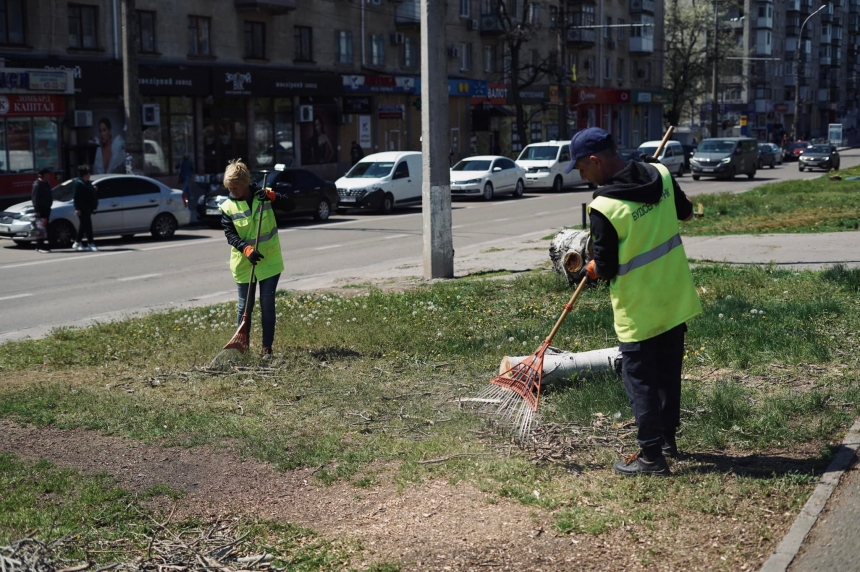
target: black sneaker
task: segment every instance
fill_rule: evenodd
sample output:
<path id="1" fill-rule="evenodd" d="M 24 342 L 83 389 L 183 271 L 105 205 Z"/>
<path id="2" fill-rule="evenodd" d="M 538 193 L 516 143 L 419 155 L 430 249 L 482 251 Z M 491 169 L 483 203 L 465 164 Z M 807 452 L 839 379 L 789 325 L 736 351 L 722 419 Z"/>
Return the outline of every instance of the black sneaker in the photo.
<path id="1" fill-rule="evenodd" d="M 664 442 L 661 448 L 663 456 L 674 459 L 679 457 L 679 452 L 677 446 L 676 439 L 674 435 L 670 436 L 664 434 Z"/>
<path id="2" fill-rule="evenodd" d="M 614 468 L 616 472 L 626 476 L 652 475 L 666 477 L 671 475 L 668 465 L 664 457 L 662 456 L 652 462 L 645 460 L 640 451 L 625 459 L 615 463 Z"/>

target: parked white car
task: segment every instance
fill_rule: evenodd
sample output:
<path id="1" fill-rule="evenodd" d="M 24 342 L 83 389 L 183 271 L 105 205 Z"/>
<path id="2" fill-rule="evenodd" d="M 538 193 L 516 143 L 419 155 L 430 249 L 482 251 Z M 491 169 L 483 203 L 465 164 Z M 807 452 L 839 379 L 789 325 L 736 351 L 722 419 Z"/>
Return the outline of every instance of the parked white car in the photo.
<path id="1" fill-rule="evenodd" d="M 98 207 L 92 218 L 94 236 L 119 235 L 127 237 L 146 232 L 159 239 L 171 238 L 179 227 L 190 223 L 190 212 L 181 190 L 171 189 L 162 183 L 145 176 L 131 175 L 93 175 L 90 181 L 97 187 Z M 54 198 L 48 230 L 48 237 L 52 245 L 62 248 L 70 247 L 76 236 L 79 220 L 75 213 L 71 188 L 73 180 L 68 180 L 52 189 Z M 31 224 L 34 211 L 30 200 L 10 207 L 0 214 L 0 237 L 10 238 L 17 244 L 23 244 L 37 240 L 31 233 Z"/>
<path id="2" fill-rule="evenodd" d="M 566 175 L 564 171 L 570 162 L 569 142 L 549 141 L 551 142 L 536 143 L 526 146 L 515 162 L 526 171 L 525 187 L 530 188 L 548 188 L 556 191 L 585 184 L 594 189 L 594 185 L 581 179 L 579 172 L 575 169 Z"/>
<path id="3" fill-rule="evenodd" d="M 496 156 L 476 156 L 463 159 L 452 168 L 450 173 L 451 189 L 452 196 L 482 196 L 486 200 L 491 200 L 496 194 L 512 194 L 516 197 L 522 196 L 524 192 L 525 169 L 519 166 L 506 157 Z"/>
<path id="4" fill-rule="evenodd" d="M 393 151 L 368 155 L 355 164 L 346 174 L 335 182 L 339 196 L 338 213 L 344 213 L 350 208 L 366 208 L 375 209 L 385 214 L 390 213 L 396 206 L 420 204 L 422 199 L 422 182 L 423 178 L 421 152 L 411 152 Z"/>
<path id="5" fill-rule="evenodd" d="M 668 141 L 665 146 L 662 153 L 658 159 L 675 177 L 682 177 L 684 173 L 684 149 L 680 142 L 676 141 Z M 640 145 L 638 149 L 643 155 L 648 155 L 653 156 L 662 141 L 649 141 Z"/>

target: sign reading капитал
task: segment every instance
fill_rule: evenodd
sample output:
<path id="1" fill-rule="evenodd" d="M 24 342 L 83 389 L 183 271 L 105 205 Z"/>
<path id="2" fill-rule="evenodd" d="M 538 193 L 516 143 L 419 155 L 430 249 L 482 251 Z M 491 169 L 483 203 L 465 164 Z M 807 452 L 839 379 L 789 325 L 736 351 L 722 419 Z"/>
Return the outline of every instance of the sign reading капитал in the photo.
<path id="1" fill-rule="evenodd" d="M 65 101 L 64 96 L 47 95 L 0 95 L 0 117 L 64 117 L 66 112 Z"/>

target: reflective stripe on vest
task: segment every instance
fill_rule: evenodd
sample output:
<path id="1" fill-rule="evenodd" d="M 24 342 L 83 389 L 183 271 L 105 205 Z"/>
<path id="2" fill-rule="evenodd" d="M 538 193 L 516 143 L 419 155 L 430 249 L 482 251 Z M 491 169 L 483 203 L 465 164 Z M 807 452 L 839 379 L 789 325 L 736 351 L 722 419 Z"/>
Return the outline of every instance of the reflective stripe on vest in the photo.
<path id="1" fill-rule="evenodd" d="M 277 222 L 275 218 L 271 203 L 267 201 L 262 204 L 262 221 L 259 240 L 255 240 L 260 214 L 260 201 L 254 197 L 250 206 L 246 201 L 226 200 L 220 207 L 223 213 L 232 219 L 238 236 L 249 245 L 253 246 L 265 257 L 255 266 L 255 281 L 261 281 L 282 272 L 284 267 L 278 234 Z M 243 253 L 231 247 L 230 266 L 235 282 L 243 284 L 250 282 L 251 264 Z"/>
<path id="2" fill-rule="evenodd" d="M 679 232 L 672 177 L 663 165 L 655 164 L 662 180 L 662 194 L 656 204 L 614 199 L 606 196 L 598 196 L 589 206 L 589 210 L 596 209 L 604 215 L 618 233 L 618 274 L 610 281 L 610 293 L 613 309 L 615 331 L 620 342 L 634 342 L 646 340 L 665 332 L 697 315 L 701 308 Z"/>

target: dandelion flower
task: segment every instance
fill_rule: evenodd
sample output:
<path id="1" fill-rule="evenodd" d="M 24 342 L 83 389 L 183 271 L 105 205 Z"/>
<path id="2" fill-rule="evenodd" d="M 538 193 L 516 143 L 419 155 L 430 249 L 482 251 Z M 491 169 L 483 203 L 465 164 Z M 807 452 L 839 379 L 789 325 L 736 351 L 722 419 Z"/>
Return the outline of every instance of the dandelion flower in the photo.
<path id="1" fill-rule="evenodd" d="M 751 309 L 750 312 L 750 314 L 754 315 L 758 313 L 757 309 Z"/>
<path id="2" fill-rule="evenodd" d="M 514 341 L 514 337 L 512 336 L 508 338 L 508 340 L 509 342 L 513 342 Z"/>
<path id="3" fill-rule="evenodd" d="M 724 314 L 723 313 L 719 313 L 718 317 L 721 319 L 725 318 L 724 317 Z"/>

